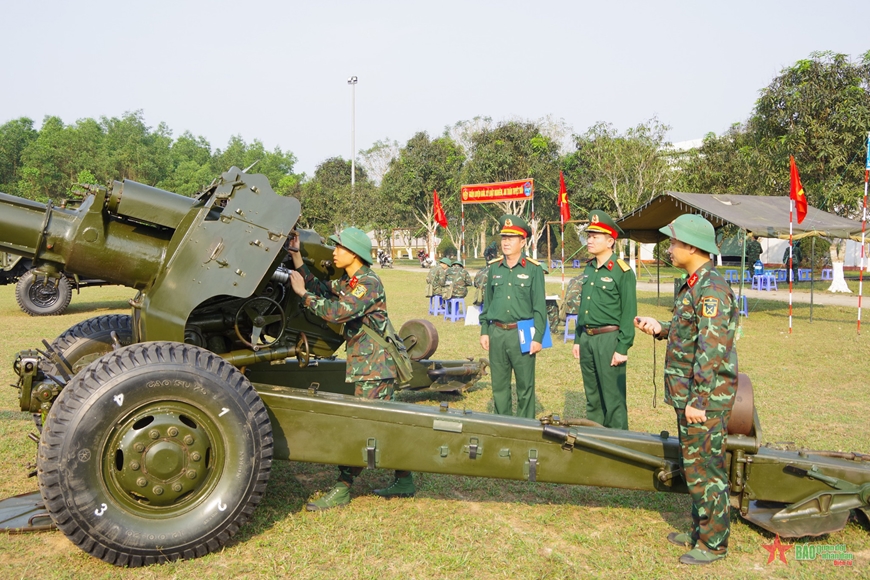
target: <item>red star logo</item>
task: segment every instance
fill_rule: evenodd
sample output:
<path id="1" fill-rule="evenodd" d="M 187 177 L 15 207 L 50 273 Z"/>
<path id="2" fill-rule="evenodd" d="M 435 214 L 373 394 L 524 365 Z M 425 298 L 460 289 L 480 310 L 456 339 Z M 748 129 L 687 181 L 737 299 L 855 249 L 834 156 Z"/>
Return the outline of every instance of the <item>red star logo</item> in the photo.
<path id="1" fill-rule="evenodd" d="M 768 565 L 776 559 L 778 553 L 778 559 L 787 565 L 786 552 L 794 546 L 792 545 L 782 544 L 778 534 L 777 534 L 774 542 L 769 545 L 761 545 L 769 552 Z"/>

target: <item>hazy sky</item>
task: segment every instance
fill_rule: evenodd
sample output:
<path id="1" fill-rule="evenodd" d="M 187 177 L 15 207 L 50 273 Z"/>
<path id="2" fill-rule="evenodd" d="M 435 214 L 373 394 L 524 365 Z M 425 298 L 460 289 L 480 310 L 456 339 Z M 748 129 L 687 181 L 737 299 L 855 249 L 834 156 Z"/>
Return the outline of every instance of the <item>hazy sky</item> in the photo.
<path id="1" fill-rule="evenodd" d="M 419 130 L 436 137 L 449 125 L 476 117 L 537 119 L 549 115 L 562 119 L 578 134 L 599 120 L 623 130 L 654 117 L 671 127 L 671 142 L 699 138 L 747 118 L 759 93 L 781 70 L 814 51 L 831 50 L 858 58 L 870 48 L 870 3 L 861 1 L 787 2 L 730 0 L 726 2 L 488 1 L 249 1 L 244 2 L 83 0 L 79 2 L 4 0 L 0 12 L 4 26 L 0 41 L 0 123 L 26 115 L 40 125 L 45 115 L 57 115 L 67 124 L 86 117 L 119 116 L 141 108 L 150 127 L 166 122 L 176 137 L 187 131 L 205 137 L 214 148 L 223 148 L 233 134 L 296 154 L 296 170 L 311 173 L 324 158 L 351 155 L 351 75 L 356 75 L 356 148 L 362 151 L 381 138 L 404 142 Z"/>

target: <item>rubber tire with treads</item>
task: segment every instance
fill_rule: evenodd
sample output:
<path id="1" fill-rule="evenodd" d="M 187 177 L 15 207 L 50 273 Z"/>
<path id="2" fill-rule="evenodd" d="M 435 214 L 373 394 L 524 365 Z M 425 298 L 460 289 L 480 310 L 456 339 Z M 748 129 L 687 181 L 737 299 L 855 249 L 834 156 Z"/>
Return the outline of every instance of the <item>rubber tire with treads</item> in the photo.
<path id="1" fill-rule="evenodd" d="M 63 274 L 59 279 L 45 281 L 45 277 L 34 270 L 30 270 L 21 276 L 16 284 L 15 294 L 19 307 L 26 313 L 32 316 L 41 316 L 58 315 L 65 311 L 71 300 L 72 292 L 69 281 Z"/>
<path id="2" fill-rule="evenodd" d="M 52 349 L 60 355 L 74 372 L 78 371 L 80 367 L 113 350 L 113 340 L 110 334 L 114 331 L 121 345 L 126 346 L 133 342 L 132 318 L 128 315 L 122 315 L 113 314 L 99 316 L 88 319 L 68 329 L 55 339 L 51 344 Z"/>
<path id="3" fill-rule="evenodd" d="M 70 540 L 86 552 L 114 565 L 134 567 L 202 556 L 221 548 L 248 519 L 266 490 L 273 453 L 272 429 L 265 405 L 248 380 L 237 369 L 217 355 L 199 347 L 173 342 L 153 342 L 130 345 L 108 354 L 88 365 L 64 388 L 49 413 L 39 444 L 37 467 L 40 490 L 52 519 Z"/>

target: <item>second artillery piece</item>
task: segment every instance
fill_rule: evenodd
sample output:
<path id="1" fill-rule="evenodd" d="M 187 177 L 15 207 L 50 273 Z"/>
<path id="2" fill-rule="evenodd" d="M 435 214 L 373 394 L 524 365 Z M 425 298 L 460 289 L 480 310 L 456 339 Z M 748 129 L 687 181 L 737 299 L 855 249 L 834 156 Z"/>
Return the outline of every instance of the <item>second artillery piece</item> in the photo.
<path id="1" fill-rule="evenodd" d="M 0 248 L 35 257 L 61 271 L 65 266 L 138 289 L 130 317 L 102 316 L 80 323 L 40 350 L 22 350 L 15 359 L 21 409 L 33 412 L 41 429 L 37 465 L 40 494 L 53 522 L 81 549 L 112 564 L 132 566 L 197 557 L 220 548 L 247 520 L 265 492 L 273 459 L 684 493 L 678 440 L 668 434 L 637 433 L 576 424 L 553 416 L 534 421 L 455 409 L 353 398 L 344 379 L 344 362 L 334 357 L 342 342 L 338 329 L 306 314 L 283 285 L 287 240 L 301 213 L 298 200 L 276 196 L 265 177 L 233 168 L 194 199 L 128 181 L 94 191 L 75 212 L 2 199 Z M 864 455 L 834 456 L 827 452 L 790 452 L 763 447 L 748 377 L 742 374 L 737 403 L 729 425 L 728 452 L 731 504 L 744 518 L 785 537 L 817 535 L 843 529 L 851 513 L 870 513 L 870 468 Z M 406 387 L 459 391 L 481 378 L 484 361 L 434 361 L 438 333 L 424 321 L 410 321 L 399 330 L 414 361 L 414 377 Z M 299 230 L 302 255 L 311 270 L 324 279 L 340 275 L 331 262 L 330 250 L 315 232 Z"/>

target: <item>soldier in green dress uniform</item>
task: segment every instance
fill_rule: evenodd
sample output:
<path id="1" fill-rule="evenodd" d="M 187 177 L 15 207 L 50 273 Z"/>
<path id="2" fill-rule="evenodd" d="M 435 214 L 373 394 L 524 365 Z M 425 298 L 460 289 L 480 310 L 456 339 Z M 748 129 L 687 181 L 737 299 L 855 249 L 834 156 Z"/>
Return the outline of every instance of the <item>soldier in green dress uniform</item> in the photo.
<path id="1" fill-rule="evenodd" d="M 290 284 L 294 292 L 300 296 L 302 307 L 328 322 L 343 324 L 347 353 L 346 382 L 354 383 L 356 396 L 374 399 L 389 400 L 392 396 L 397 376 L 396 365 L 389 353 L 365 331 L 366 326 L 382 337 L 395 334 L 387 313 L 385 292 L 382 282 L 372 268 L 371 242 L 367 235 L 359 229 L 351 227 L 328 239 L 336 244 L 333 253 L 334 266 L 345 271 L 340 279 L 324 282 L 315 277 L 304 263 L 297 247 L 289 249 L 296 270 L 290 272 Z M 306 505 L 308 511 L 319 511 L 347 504 L 350 500 L 350 488 L 356 476 L 362 471 L 361 467 L 339 466 L 339 479 L 333 488 L 321 498 Z M 416 493 L 412 474 L 407 471 L 396 471 L 393 483 L 385 489 L 375 490 L 375 494 L 385 497 L 411 497 Z"/>
<path id="2" fill-rule="evenodd" d="M 490 261 L 483 306 L 480 316 L 481 331 L 480 344 L 490 355 L 494 408 L 497 414 L 512 415 L 511 375 L 515 373 L 517 397 L 517 417 L 535 418 L 535 355 L 542 349 L 541 338 L 545 332 L 547 312 L 543 269 L 538 262 L 524 254 L 527 238 L 532 232 L 524 219 L 513 215 L 503 215 L 500 220 L 501 246 L 503 255 Z M 528 353 L 522 353 L 517 326 L 519 320 L 533 320 L 535 334 Z"/>
<path id="3" fill-rule="evenodd" d="M 615 240 L 624 233 L 609 215 L 597 209 L 590 213 L 590 224 L 587 228 L 587 248 L 593 258 L 588 261 L 581 278 L 582 289 L 573 349 L 574 358 L 579 359 L 586 397 L 586 414 L 588 419 L 610 428 L 628 430 L 626 396 L 626 367 L 628 349 L 632 346 L 635 334 L 634 321 L 637 311 L 635 274 L 623 260 L 614 258 Z"/>
<path id="4" fill-rule="evenodd" d="M 660 231 L 671 238 L 669 251 L 674 266 L 686 270 L 689 275 L 677 294 L 673 317 L 670 322 L 660 322 L 650 317 L 637 317 L 635 323 L 638 329 L 657 338 L 668 340 L 665 368 L 665 400 L 675 408 L 682 456 L 682 472 L 692 500 L 692 529 L 690 534 L 673 532 L 668 535 L 669 542 L 692 549 L 679 558 L 683 564 L 708 564 L 725 557 L 730 533 L 730 514 L 728 476 L 725 464 L 725 441 L 727 424 L 736 396 L 738 366 L 735 338 L 738 316 L 736 300 L 730 286 L 713 267 L 709 254 L 718 254 L 712 225 L 701 216 L 684 214 Z"/>

